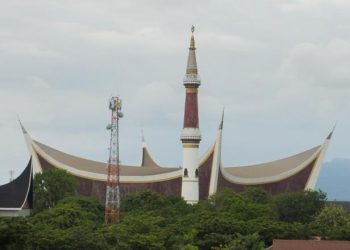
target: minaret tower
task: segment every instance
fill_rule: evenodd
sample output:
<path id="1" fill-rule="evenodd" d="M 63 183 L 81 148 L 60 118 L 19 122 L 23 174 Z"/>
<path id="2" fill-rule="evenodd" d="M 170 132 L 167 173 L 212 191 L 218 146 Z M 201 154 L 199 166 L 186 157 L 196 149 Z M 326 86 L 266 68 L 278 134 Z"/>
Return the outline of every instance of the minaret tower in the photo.
<path id="1" fill-rule="evenodd" d="M 198 108 L 198 88 L 200 85 L 200 79 L 198 74 L 195 50 L 194 30 L 194 26 L 192 26 L 192 33 L 189 50 L 186 72 L 183 82 L 186 90 L 186 95 L 184 115 L 184 122 L 181 134 L 181 138 L 183 150 L 183 160 L 182 197 L 189 203 L 194 203 L 198 202 L 199 196 L 198 173 L 198 149 L 201 138 L 201 134 L 199 129 Z"/>

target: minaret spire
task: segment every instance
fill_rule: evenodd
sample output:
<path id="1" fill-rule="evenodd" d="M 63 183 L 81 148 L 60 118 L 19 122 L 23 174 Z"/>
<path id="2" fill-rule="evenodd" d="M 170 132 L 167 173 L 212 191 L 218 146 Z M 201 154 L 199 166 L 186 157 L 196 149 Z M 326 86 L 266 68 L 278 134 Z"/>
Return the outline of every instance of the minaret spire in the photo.
<path id="1" fill-rule="evenodd" d="M 191 31 L 192 33 L 190 42 L 189 53 L 188 58 L 186 71 L 186 75 L 193 75 L 193 76 L 198 74 L 198 72 L 196 58 L 195 50 L 196 50 L 195 45 L 194 32 L 195 30 L 194 26 L 192 26 Z"/>
<path id="2" fill-rule="evenodd" d="M 185 130 L 188 128 L 197 128 L 196 134 L 196 138 L 190 137 L 193 139 L 197 139 L 199 143 L 201 138 L 199 129 L 198 108 L 198 88 L 201 84 L 199 75 L 198 74 L 197 63 L 196 59 L 194 33 L 194 26 L 192 26 L 191 31 L 192 32 L 189 50 L 187 63 L 186 72 L 183 83 L 186 89 L 186 97 L 184 117 L 183 135 L 187 134 Z M 181 139 L 187 139 L 182 137 L 181 135 Z"/>
<path id="3" fill-rule="evenodd" d="M 195 42 L 194 33 L 195 29 L 194 26 L 192 26 L 191 31 L 192 32 L 191 37 L 189 51 L 187 63 L 186 73 L 184 81 L 184 85 L 187 81 L 189 84 L 189 80 L 197 80 L 196 83 L 196 84 L 200 84 L 200 82 L 198 74 L 198 70 L 197 66 L 196 55 L 195 50 L 196 50 L 195 46 Z"/>
<path id="4" fill-rule="evenodd" d="M 192 32 L 191 37 L 186 70 L 186 73 L 183 81 L 186 91 L 184 118 L 183 128 L 181 134 L 181 138 L 183 149 L 183 163 L 182 167 L 184 172 L 182 180 L 182 196 L 187 202 L 192 203 L 198 202 L 199 196 L 198 173 L 198 149 L 201 138 L 201 134 L 199 129 L 198 106 L 198 89 L 200 85 L 200 78 L 199 78 L 195 51 L 194 26 L 192 26 L 191 31 Z"/>

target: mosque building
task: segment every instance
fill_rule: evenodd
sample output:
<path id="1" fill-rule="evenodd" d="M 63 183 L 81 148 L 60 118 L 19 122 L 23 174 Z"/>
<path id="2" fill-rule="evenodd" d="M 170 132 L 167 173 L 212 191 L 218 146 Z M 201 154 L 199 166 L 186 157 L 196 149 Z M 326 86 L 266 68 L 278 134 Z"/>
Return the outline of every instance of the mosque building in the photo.
<path id="1" fill-rule="evenodd" d="M 206 198 L 223 188 L 229 188 L 240 192 L 247 187 L 261 187 L 274 194 L 282 192 L 314 189 L 327 148 L 332 136 L 333 130 L 321 144 L 293 156 L 266 163 L 248 166 L 223 166 L 221 159 L 223 116 L 217 130 L 215 138 L 211 146 L 204 155 L 198 156 L 198 150 L 202 136 L 199 126 L 198 105 L 198 94 L 201 83 L 197 68 L 195 40 L 192 28 L 186 71 L 183 81 L 185 89 L 185 98 L 183 128 L 180 135 L 180 139 L 182 143 L 182 167 L 163 167 L 153 159 L 143 138 L 142 143 L 142 160 L 139 166 L 120 165 L 120 189 L 121 197 L 128 193 L 149 190 L 168 195 L 182 196 L 188 203 L 195 203 Z M 64 169 L 78 180 L 77 193 L 90 196 L 95 196 L 104 201 L 106 193 L 107 167 L 106 163 L 91 160 L 68 154 L 33 139 L 21 124 L 23 133 L 31 158 L 29 165 L 22 174 L 28 177 L 26 181 L 17 181 L 23 185 L 23 190 L 31 190 L 32 182 L 31 183 L 32 173 L 26 173 L 32 171 L 35 173 L 54 168 Z M 0 213 L 3 206 L 1 197 L 7 184 L 0 187 Z M 31 198 L 25 197 L 18 206 L 31 203 Z"/>

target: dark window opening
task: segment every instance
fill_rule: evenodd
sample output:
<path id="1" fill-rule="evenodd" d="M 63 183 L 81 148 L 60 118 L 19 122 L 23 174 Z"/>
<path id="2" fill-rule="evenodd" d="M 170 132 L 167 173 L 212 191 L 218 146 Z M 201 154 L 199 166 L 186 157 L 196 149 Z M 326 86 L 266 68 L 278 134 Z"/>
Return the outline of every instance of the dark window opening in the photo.
<path id="1" fill-rule="evenodd" d="M 184 177 L 188 177 L 188 171 L 186 167 L 184 170 Z"/>

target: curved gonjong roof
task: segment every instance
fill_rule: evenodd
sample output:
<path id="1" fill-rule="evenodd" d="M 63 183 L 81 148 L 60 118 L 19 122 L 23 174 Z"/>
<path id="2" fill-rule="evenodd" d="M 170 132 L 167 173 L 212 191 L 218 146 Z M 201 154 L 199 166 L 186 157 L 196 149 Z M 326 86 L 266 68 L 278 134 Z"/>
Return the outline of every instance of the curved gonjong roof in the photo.
<path id="1" fill-rule="evenodd" d="M 281 180 L 293 175 L 301 171 L 309 164 L 314 161 L 316 167 L 311 174 L 310 181 L 307 186 L 313 188 L 318 175 L 321 163 L 331 137 L 332 133 L 327 137 L 324 143 L 313 148 L 286 158 L 266 163 L 247 166 L 229 167 L 223 167 L 221 163 L 221 144 L 222 136 L 223 122 L 222 120 L 214 143 L 200 161 L 199 168 L 209 156 L 213 155 L 211 180 L 210 185 L 211 192 L 215 192 L 217 184 L 218 175 L 220 171 L 224 178 L 233 183 L 250 185 L 273 182 Z M 39 142 L 32 140 L 25 129 L 22 127 L 30 152 L 36 159 L 34 166 L 35 169 L 41 169 L 40 162 L 38 156 L 49 162 L 52 166 L 64 169 L 76 176 L 104 181 L 106 180 L 107 167 L 106 163 L 86 159 L 68 154 Z M 120 165 L 120 177 L 121 182 L 153 182 L 182 177 L 182 170 L 178 168 L 172 168 L 162 167 L 158 165 L 151 156 L 143 139 L 142 144 L 142 163 L 138 166 Z"/>
<path id="2" fill-rule="evenodd" d="M 224 178 L 233 183 L 251 185 L 263 184 L 275 182 L 283 180 L 294 175 L 298 173 L 307 167 L 311 163 L 313 163 L 317 172 L 317 175 L 312 173 L 309 179 L 315 182 L 317 178 L 318 174 L 320 168 L 327 145 L 325 144 L 310 149 L 298 154 L 279 160 L 266 163 L 248 166 L 236 167 L 230 167 L 220 168 L 222 175 L 223 173 Z M 314 188 L 314 184 L 310 185 L 308 184 L 306 189 L 309 188 Z"/>
<path id="3" fill-rule="evenodd" d="M 53 167 L 64 169 L 68 172 L 79 177 L 101 181 L 106 181 L 107 177 L 107 163 L 95 161 L 71 155 L 34 140 L 30 136 L 21 123 L 20 123 L 26 142 L 29 151 L 33 158 L 33 168 L 36 173 L 42 171 L 41 161 L 44 160 L 47 162 Z M 182 171 L 178 168 L 161 167 L 154 161 L 149 152 L 146 144 L 143 138 L 142 145 L 142 163 L 138 166 L 120 165 L 120 182 L 127 182 L 143 183 L 147 182 L 156 182 L 181 177 Z"/>
<path id="4" fill-rule="evenodd" d="M 142 137 L 142 159 L 141 166 L 144 167 L 150 167 L 154 166 L 159 167 L 161 166 L 154 160 L 150 154 L 146 143 L 143 136 Z"/>
<path id="5" fill-rule="evenodd" d="M 17 178 L 6 184 L 0 186 L 0 210 L 19 210 L 24 207 L 27 202 L 28 207 L 32 207 L 32 195 L 31 191 L 32 179 L 32 169 L 31 158 L 26 167 L 23 171 Z"/>
<path id="6" fill-rule="evenodd" d="M 305 189 L 314 188 L 316 183 L 322 162 L 333 133 L 333 131 L 328 135 L 323 144 L 317 146 L 297 154 L 281 159 L 265 163 L 245 166 L 223 167 L 221 160 L 221 148 L 223 121 L 221 121 L 215 141 L 200 161 L 200 167 L 211 156 L 213 157 L 211 175 L 211 180 L 209 189 L 211 194 L 216 192 L 219 171 L 227 181 L 238 184 L 247 185 L 255 185 L 276 182 L 285 179 L 298 173 L 307 167 L 311 162 L 314 166 L 307 183 Z"/>

